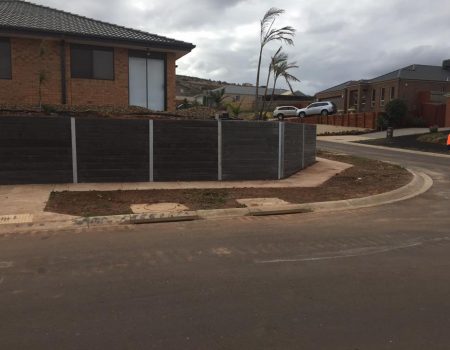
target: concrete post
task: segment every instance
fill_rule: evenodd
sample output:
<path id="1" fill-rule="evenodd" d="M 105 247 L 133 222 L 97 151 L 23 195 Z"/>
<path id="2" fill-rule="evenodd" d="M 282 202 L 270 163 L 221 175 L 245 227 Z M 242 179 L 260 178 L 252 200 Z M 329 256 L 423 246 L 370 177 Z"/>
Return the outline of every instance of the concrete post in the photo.
<path id="1" fill-rule="evenodd" d="M 73 179 L 73 183 L 78 183 L 78 179 L 77 158 L 77 154 L 76 133 L 76 121 L 74 117 L 71 117 L 71 138 L 72 158 L 72 165 Z"/>
<path id="2" fill-rule="evenodd" d="M 154 181 L 154 122 L 153 120 L 149 120 L 149 181 L 152 182 Z"/>
<path id="3" fill-rule="evenodd" d="M 305 125 L 302 125 L 302 164 L 302 169 L 306 168 L 305 167 Z"/>
<path id="4" fill-rule="evenodd" d="M 284 176 L 284 150 L 285 130 L 285 123 L 283 122 L 279 122 L 279 135 L 278 156 L 278 179 L 282 179 Z"/>
<path id="5" fill-rule="evenodd" d="M 222 181 L 222 122 L 219 118 L 218 123 L 218 181 Z"/>

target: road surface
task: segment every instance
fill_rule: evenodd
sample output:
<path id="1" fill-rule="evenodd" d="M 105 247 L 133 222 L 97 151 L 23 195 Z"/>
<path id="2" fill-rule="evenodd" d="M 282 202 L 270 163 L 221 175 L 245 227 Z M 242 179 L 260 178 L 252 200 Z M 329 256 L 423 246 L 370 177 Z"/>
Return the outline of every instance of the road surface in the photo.
<path id="1" fill-rule="evenodd" d="M 397 162 L 426 171 L 436 183 L 429 192 L 410 200 L 380 207 L 333 213 L 312 213 L 284 216 L 203 221 L 110 228 L 77 232 L 49 232 L 0 238 L 0 349 L 334 349 L 352 350 L 383 349 L 450 349 L 450 163 L 449 159 L 320 142 L 319 147 Z"/>

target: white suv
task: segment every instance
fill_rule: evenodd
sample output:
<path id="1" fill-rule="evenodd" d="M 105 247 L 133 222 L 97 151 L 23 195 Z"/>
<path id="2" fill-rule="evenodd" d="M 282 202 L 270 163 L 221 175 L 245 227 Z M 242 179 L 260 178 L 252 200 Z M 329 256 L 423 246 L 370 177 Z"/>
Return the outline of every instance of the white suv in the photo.
<path id="1" fill-rule="evenodd" d="M 326 115 L 336 113 L 337 109 L 335 104 L 333 102 L 327 101 L 319 101 L 321 102 L 316 102 L 309 105 L 305 108 L 297 110 L 297 116 L 302 117 L 319 114 L 326 116 Z"/>
<path id="2" fill-rule="evenodd" d="M 297 108 L 293 106 L 278 106 L 273 112 L 273 117 L 275 117 L 281 120 L 285 117 L 296 117 L 298 114 L 298 108 Z"/>

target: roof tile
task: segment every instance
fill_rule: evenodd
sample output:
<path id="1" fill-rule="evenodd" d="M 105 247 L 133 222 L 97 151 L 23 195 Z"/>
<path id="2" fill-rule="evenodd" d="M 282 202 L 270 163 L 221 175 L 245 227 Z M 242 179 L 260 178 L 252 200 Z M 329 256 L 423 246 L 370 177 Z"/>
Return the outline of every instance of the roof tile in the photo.
<path id="1" fill-rule="evenodd" d="M 63 11 L 19 0 L 0 0 L 0 30 L 34 31 L 86 37 L 91 37 L 101 39 L 128 41 L 153 46 L 175 47 L 189 51 L 195 47 L 193 44 L 142 31 L 100 21 Z"/>

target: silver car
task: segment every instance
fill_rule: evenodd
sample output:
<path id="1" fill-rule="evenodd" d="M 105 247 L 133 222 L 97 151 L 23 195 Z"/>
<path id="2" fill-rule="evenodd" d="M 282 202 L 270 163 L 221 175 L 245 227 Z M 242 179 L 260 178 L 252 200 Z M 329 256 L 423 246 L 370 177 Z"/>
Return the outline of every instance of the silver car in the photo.
<path id="1" fill-rule="evenodd" d="M 316 115 L 320 114 L 326 116 L 326 115 L 336 113 L 337 109 L 335 104 L 333 102 L 327 101 L 322 101 L 320 102 L 316 102 L 309 105 L 305 108 L 299 109 L 297 110 L 297 114 L 299 117 L 303 117 L 312 115 Z"/>
<path id="2" fill-rule="evenodd" d="M 281 120 L 285 117 L 296 117 L 298 114 L 298 108 L 297 108 L 293 106 L 277 106 L 273 113 L 273 116 Z"/>

